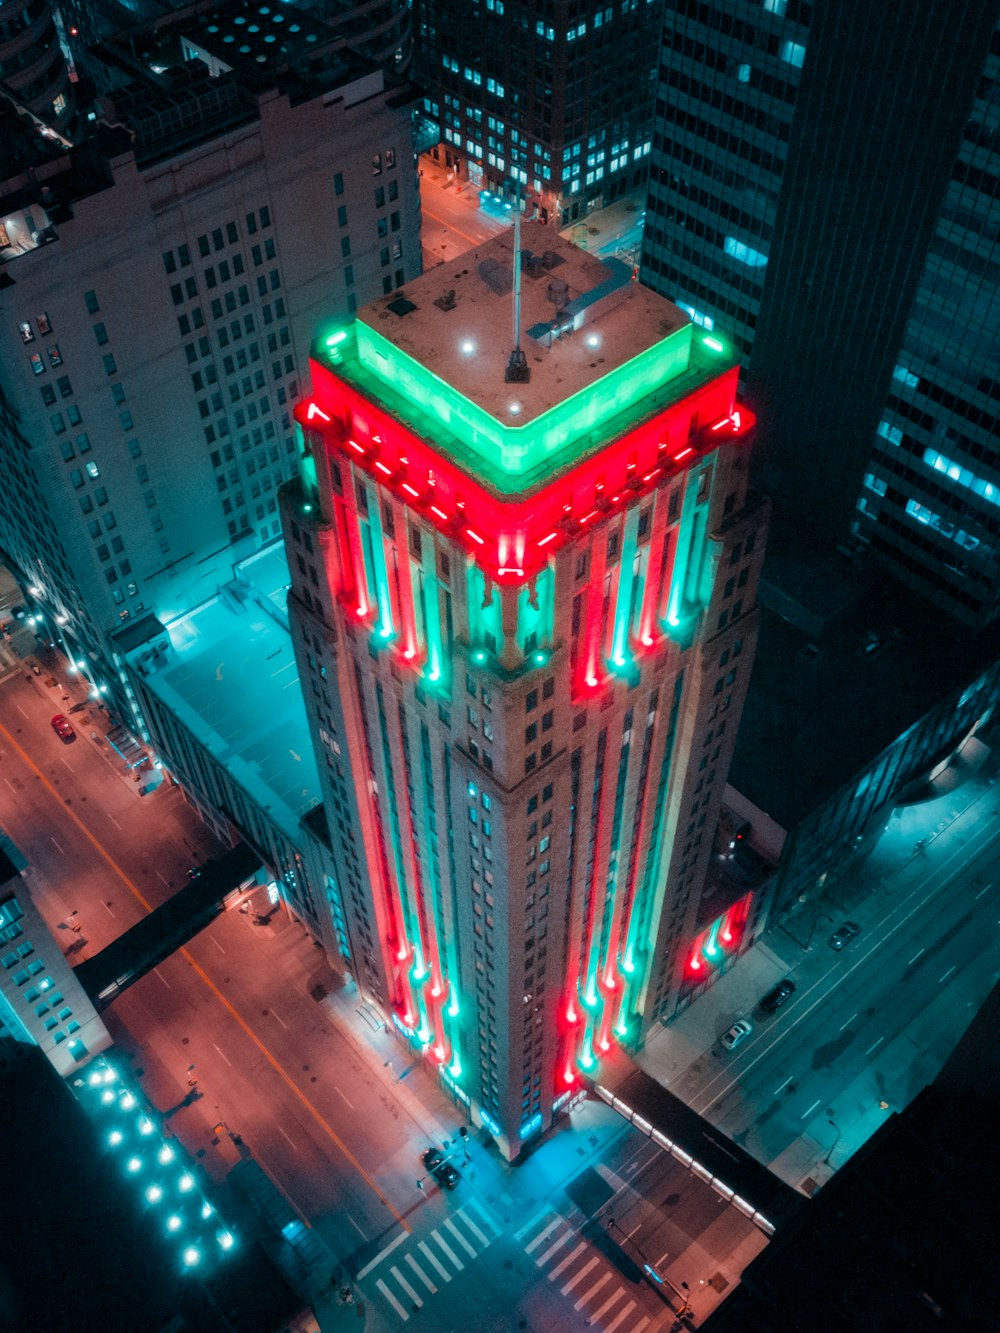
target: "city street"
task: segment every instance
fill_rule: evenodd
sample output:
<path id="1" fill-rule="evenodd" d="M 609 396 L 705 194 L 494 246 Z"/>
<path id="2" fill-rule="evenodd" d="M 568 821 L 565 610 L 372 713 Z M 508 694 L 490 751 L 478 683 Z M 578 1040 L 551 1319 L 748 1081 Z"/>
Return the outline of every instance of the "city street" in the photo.
<path id="1" fill-rule="evenodd" d="M 457 1146 L 461 1114 L 336 973 L 302 927 L 277 910 L 263 927 L 235 908 L 223 914 L 186 947 L 121 995 L 103 1016 L 144 1092 L 210 1178 L 220 1183 L 237 1160 L 236 1134 L 302 1219 L 314 1228 L 365 1309 L 365 1329 L 484 1330 L 575 1330 L 585 1323 L 610 1333 L 656 1333 L 674 1322 L 660 1287 L 642 1270 L 644 1252 L 662 1265 L 664 1279 L 694 1290 L 694 1319 L 706 1313 L 766 1239 L 708 1188 L 600 1103 L 585 1102 L 515 1170 L 472 1134 L 456 1160 L 462 1179 L 453 1193 L 425 1178 L 420 1156 L 428 1146 Z M 51 730 L 50 716 L 75 696 L 55 676 L 36 677 L 20 663 L 8 661 L 0 685 L 0 824 L 29 859 L 28 878 L 44 916 L 70 959 L 91 956 L 184 882 L 188 866 L 219 851 L 176 787 L 166 782 L 146 797 L 101 739 L 101 713 L 72 713 L 77 739 L 66 744 Z"/>
<path id="2" fill-rule="evenodd" d="M 793 919 L 794 934 L 775 928 L 669 1028 L 654 1032 L 640 1056 L 642 1067 L 790 1184 L 811 1193 L 868 1138 L 891 1111 L 903 1107 L 932 1080 L 1000 975 L 997 929 L 1000 906 L 1000 878 L 996 871 L 1000 838 L 1000 789 L 987 772 L 954 792 L 895 815 L 870 861 L 858 869 L 849 901 Z M 758 1007 L 759 998 L 783 976 L 796 981 L 797 991 L 777 1013 L 768 1017 Z M 726 1052 L 717 1039 L 737 1018 L 749 1018 L 755 1030 L 734 1052 Z M 862 926 L 840 953 L 830 949 L 827 939 L 848 918 Z"/>

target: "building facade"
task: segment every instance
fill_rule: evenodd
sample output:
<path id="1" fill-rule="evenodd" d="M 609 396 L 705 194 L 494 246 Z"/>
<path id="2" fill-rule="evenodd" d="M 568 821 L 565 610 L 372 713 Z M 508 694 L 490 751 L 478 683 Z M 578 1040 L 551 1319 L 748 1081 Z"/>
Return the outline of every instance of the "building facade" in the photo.
<path id="1" fill-rule="evenodd" d="M 425 110 L 441 126 L 440 160 L 478 187 L 507 198 L 530 196 L 538 204 L 540 220 L 561 226 L 585 215 L 591 205 L 609 202 L 645 182 L 649 158 L 656 45 L 660 13 L 659 0 L 618 0 L 612 5 L 593 0 L 551 0 L 543 5 L 516 0 L 417 0 L 414 6 L 415 67 L 426 89 Z"/>
<path id="2" fill-rule="evenodd" d="M 991 252 L 1000 228 L 996 116 L 1000 83 L 1000 5 L 909 1 L 887 8 L 856 0 L 830 7 L 799 0 L 667 0 L 664 9 L 642 279 L 680 304 L 700 326 L 731 335 L 744 361 L 744 389 L 759 418 L 759 462 L 775 498 L 775 537 L 808 533 L 833 545 L 855 538 L 903 579 L 972 625 L 988 623 L 1000 608 L 995 437 L 1000 400 L 996 369 L 1000 274 Z"/>
<path id="3" fill-rule="evenodd" d="M 13 0 L 4 5 L 0 21 L 0 84 L 4 89 L 2 101 L 8 98 L 37 123 L 41 132 L 60 137 L 72 137 L 76 124 L 76 103 L 68 63 L 61 44 L 57 23 L 57 6 L 49 0 Z"/>
<path id="4" fill-rule="evenodd" d="M 234 563 L 278 535 L 277 487 L 294 472 L 292 404 L 299 393 L 312 332 L 326 320 L 341 320 L 378 292 L 389 292 L 420 271 L 419 204 L 412 145 L 410 93 L 386 90 L 383 73 L 350 52 L 332 52 L 314 66 L 296 49 L 220 60 L 243 7 L 236 4 L 200 20 L 129 35 L 104 51 L 112 91 L 102 95 L 89 139 L 71 152 L 48 144 L 45 158 L 1 187 L 0 218 L 32 214 L 34 239 L 28 247 L 1 250 L 0 469 L 0 546 L 70 661 L 127 717 L 131 704 L 112 639 L 123 623 L 148 613 L 168 622 L 232 580 Z M 317 38 L 318 27 L 303 16 L 299 43 Z"/>
<path id="5" fill-rule="evenodd" d="M 376 302 L 317 342 L 312 365 L 313 396 L 296 411 L 304 435 L 301 480 L 282 491 L 291 582 L 289 614 L 341 880 L 336 887 L 357 983 L 392 1016 L 401 1039 L 438 1068 L 442 1081 L 514 1158 L 554 1117 L 614 1042 L 631 1042 L 705 973 L 712 950 L 740 948 L 751 905 L 735 904 L 703 939 L 699 896 L 754 650 L 755 594 L 766 530 L 766 509 L 749 489 L 746 439 L 753 420 L 735 401 L 737 370 L 723 343 L 702 333 L 675 307 L 632 281 L 629 266 L 588 256 L 536 223 L 526 225 L 521 318 L 511 335 L 513 240 L 507 233 L 457 260 L 445 291 L 438 271 L 408 285 L 404 298 Z M 513 336 L 524 343 L 524 367 L 504 378 Z"/>

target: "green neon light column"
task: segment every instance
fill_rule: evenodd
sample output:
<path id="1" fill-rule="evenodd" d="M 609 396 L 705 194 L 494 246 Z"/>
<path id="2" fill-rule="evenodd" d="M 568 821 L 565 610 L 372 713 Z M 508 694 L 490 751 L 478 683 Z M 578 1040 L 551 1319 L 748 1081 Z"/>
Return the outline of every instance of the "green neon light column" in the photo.
<path id="1" fill-rule="evenodd" d="M 385 546 L 378 503 L 370 505 L 367 527 L 370 526 L 370 536 L 366 550 L 366 561 L 370 558 L 377 595 L 378 611 L 378 622 L 375 633 L 385 643 L 395 637 L 396 630 L 393 621 L 391 590 L 385 556 Z"/>
<path id="2" fill-rule="evenodd" d="M 445 653 L 441 619 L 440 592 L 437 578 L 423 570 L 420 582 L 420 599 L 424 623 L 427 660 L 424 671 L 424 677 L 430 685 L 443 685 L 445 681 Z"/>
<path id="3" fill-rule="evenodd" d="M 697 482 L 687 477 L 681 520 L 675 542 L 675 555 L 670 592 L 668 602 L 667 629 L 676 629 L 687 619 L 689 612 L 688 582 L 698 525 L 699 511 L 697 496 L 698 488 Z"/>
<path id="4" fill-rule="evenodd" d="M 298 467 L 300 479 L 304 493 L 310 502 L 316 502 L 318 497 L 318 485 L 315 461 L 311 447 L 306 440 L 301 426 L 297 421 L 294 426 L 298 458 Z"/>
<path id="5" fill-rule="evenodd" d="M 621 552 L 617 594 L 614 617 L 611 664 L 617 671 L 631 664 L 630 634 L 634 599 L 635 560 L 639 517 L 639 509 L 636 504 L 626 516 Z"/>
<path id="6" fill-rule="evenodd" d="M 467 590 L 470 640 L 474 647 L 489 646 L 491 652 L 496 652 L 503 641 L 501 597 L 499 590 L 495 585 L 490 587 L 490 600 L 486 602 L 486 578 L 477 565 L 470 563 L 467 567 Z"/>
<path id="7" fill-rule="evenodd" d="M 552 568 L 547 568 L 540 572 L 535 581 L 535 607 L 531 603 L 531 587 L 527 585 L 521 589 L 518 601 L 518 635 L 522 652 L 527 652 L 525 645 L 533 633 L 538 645 L 550 645 L 553 637 L 554 579 Z M 499 608 L 499 596 L 496 600 Z"/>

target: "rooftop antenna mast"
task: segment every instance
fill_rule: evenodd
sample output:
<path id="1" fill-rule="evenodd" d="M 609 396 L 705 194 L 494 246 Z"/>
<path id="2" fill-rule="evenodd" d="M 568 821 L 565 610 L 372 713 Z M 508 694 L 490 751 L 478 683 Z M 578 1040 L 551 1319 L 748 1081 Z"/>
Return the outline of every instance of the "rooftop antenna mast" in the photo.
<path id="1" fill-rule="evenodd" d="M 530 369 L 520 345 L 521 289 L 521 245 L 520 240 L 521 218 L 521 201 L 519 187 L 515 196 L 514 227 L 513 284 L 513 339 L 514 345 L 505 372 L 505 383 L 526 383 L 530 381 Z"/>

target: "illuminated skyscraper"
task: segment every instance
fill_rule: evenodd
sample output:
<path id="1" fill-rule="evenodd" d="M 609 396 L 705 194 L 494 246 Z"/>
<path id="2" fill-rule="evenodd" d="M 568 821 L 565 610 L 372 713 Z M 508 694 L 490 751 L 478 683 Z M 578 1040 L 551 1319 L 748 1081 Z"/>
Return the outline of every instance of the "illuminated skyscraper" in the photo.
<path id="1" fill-rule="evenodd" d="M 753 935 L 755 904 L 741 899 L 714 921 L 703 921 L 699 896 L 753 654 L 757 584 L 767 511 L 747 487 L 748 413 L 736 403 L 737 368 L 723 343 L 700 330 L 676 307 L 634 282 L 628 265 L 594 258 L 531 223 L 525 227 L 522 318 L 511 332 L 513 237 L 505 234 L 359 312 L 356 323 L 324 329 L 312 356 L 313 397 L 297 409 L 303 440 L 301 479 L 281 492 L 292 583 L 288 606 L 320 769 L 339 880 L 327 887 L 343 950 L 363 991 L 391 1011 L 401 1037 L 426 1058 L 511 1157 L 554 1116 L 614 1041 L 632 1042 L 651 1021 L 682 1004 Z"/>

